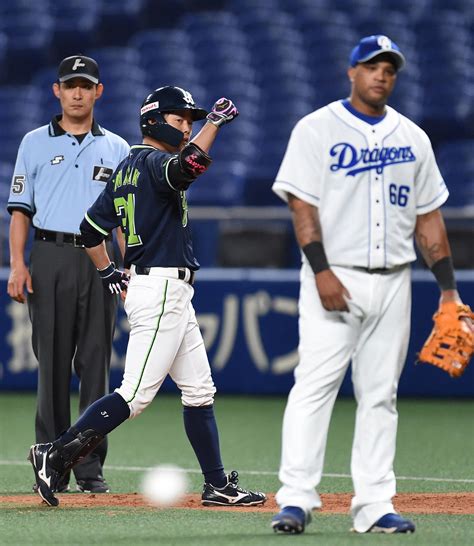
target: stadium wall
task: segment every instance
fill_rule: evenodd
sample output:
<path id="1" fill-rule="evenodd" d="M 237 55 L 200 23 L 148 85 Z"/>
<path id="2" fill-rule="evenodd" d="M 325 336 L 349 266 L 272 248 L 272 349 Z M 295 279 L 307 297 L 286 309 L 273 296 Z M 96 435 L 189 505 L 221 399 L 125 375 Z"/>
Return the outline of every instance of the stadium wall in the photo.
<path id="1" fill-rule="evenodd" d="M 247 394 L 285 394 L 290 390 L 293 380 L 293 369 L 297 362 L 297 301 L 299 285 L 299 272 L 294 270 L 244 269 L 204 269 L 199 272 L 195 288 L 194 304 L 209 356 L 216 385 L 220 393 Z M 462 378 L 455 380 L 431 366 L 415 364 L 417 353 L 432 328 L 431 317 L 438 304 L 439 292 L 430 272 L 413 271 L 412 331 L 406 365 L 401 379 L 399 396 L 474 397 L 474 367 L 472 363 Z M 31 329 L 26 305 L 17 304 L 8 297 L 6 290 L 8 270 L 0 270 L 0 390 L 35 390 L 37 381 L 37 363 L 31 349 Z M 120 384 L 128 335 L 128 322 L 121 306 L 118 318 L 111 369 L 111 390 Z M 468 270 L 457 273 L 459 288 L 465 303 L 474 304 L 474 271 Z M 351 395 L 350 369 L 341 388 L 341 395 Z M 162 389 L 171 392 L 176 388 L 168 378 Z M 73 388 L 77 388 L 77 379 L 73 380 Z"/>

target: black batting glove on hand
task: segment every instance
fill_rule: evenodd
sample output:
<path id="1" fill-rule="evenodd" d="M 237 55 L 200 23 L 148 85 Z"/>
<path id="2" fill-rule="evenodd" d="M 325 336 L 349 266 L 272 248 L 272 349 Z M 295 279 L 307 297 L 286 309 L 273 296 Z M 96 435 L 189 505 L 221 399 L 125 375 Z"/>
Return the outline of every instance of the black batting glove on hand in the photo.
<path id="1" fill-rule="evenodd" d="M 106 268 L 99 270 L 98 268 L 98 272 L 101 278 L 104 288 L 109 290 L 111 294 L 119 294 L 123 291 L 127 290 L 130 278 L 129 275 L 122 271 L 116 269 L 115 265 L 112 261 Z"/>
<path id="2" fill-rule="evenodd" d="M 238 109 L 233 102 L 229 99 L 223 97 L 216 101 L 211 111 L 207 116 L 206 119 L 211 123 L 218 127 L 227 123 L 229 123 L 239 115 Z"/>

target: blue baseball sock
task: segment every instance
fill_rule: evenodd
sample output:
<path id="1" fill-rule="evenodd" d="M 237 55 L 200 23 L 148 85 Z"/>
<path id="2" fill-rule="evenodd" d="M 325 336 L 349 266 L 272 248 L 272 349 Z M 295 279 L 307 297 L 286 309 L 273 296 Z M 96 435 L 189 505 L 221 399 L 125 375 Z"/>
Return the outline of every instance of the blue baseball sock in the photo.
<path id="1" fill-rule="evenodd" d="M 116 428 L 123 422 L 128 419 L 130 412 L 129 406 L 119 394 L 114 392 L 114 393 L 106 395 L 89 406 L 74 425 L 60 437 L 60 443 L 64 445 L 75 439 L 77 432 L 83 432 L 91 428 L 104 436 Z"/>
<path id="2" fill-rule="evenodd" d="M 183 414 L 185 431 L 199 462 L 206 483 L 210 483 L 216 487 L 222 487 L 227 484 L 227 480 L 221 459 L 219 441 L 218 431 L 213 409 L 213 405 L 208 406 L 194 407 L 183 406 Z"/>

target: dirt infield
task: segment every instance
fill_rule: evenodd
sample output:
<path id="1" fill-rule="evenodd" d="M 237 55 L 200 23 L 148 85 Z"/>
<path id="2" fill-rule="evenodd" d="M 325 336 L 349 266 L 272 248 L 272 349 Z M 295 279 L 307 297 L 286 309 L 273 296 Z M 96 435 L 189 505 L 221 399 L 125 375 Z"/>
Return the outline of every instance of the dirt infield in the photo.
<path id="1" fill-rule="evenodd" d="M 396 496 L 394 500 L 395 507 L 398 511 L 403 512 L 422 514 L 474 514 L 474 492 L 466 492 L 464 493 L 445 493 L 441 494 L 419 493 L 403 493 Z M 60 502 L 59 508 L 75 509 L 80 508 L 109 507 L 152 508 L 140 494 L 94 494 L 66 493 L 58 495 Z M 277 512 L 277 506 L 273 494 L 269 494 L 268 500 L 264 506 L 250 507 L 203 507 L 200 502 L 200 494 L 190 494 L 179 504 L 175 508 L 206 510 L 232 510 L 258 512 Z M 349 512 L 351 494 L 347 493 L 339 494 L 322 494 L 323 508 L 321 512 L 325 514 L 345 514 Z M 0 496 L 0 505 L 7 505 L 15 507 L 31 507 L 41 505 L 42 501 L 39 497 L 33 494 L 26 495 L 7 495 Z"/>

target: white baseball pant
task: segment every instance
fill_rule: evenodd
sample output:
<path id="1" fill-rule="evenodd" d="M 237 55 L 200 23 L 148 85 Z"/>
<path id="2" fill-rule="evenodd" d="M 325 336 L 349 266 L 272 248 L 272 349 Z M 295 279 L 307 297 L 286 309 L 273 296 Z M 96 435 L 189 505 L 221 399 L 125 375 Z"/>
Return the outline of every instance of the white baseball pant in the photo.
<path id="1" fill-rule="evenodd" d="M 124 306 L 131 328 L 122 383 L 116 392 L 120 394 L 128 404 L 131 412 L 130 418 L 136 417 L 151 403 L 168 373 L 181 391 L 181 399 L 184 406 L 203 406 L 212 404 L 216 389 L 213 382 L 208 358 L 191 301 L 194 293 L 193 287 L 183 280 L 176 278 L 177 268 L 151 268 L 149 275 L 137 275 L 131 267 L 131 278 Z"/>
<path id="2" fill-rule="evenodd" d="M 396 397 L 399 378 L 405 361 L 410 332 L 411 280 L 409 266 L 391 273 L 373 274 L 345 267 L 332 267 L 335 273 L 350 292 L 349 313 L 329 312 L 322 307 L 312 271 L 306 266 L 302 266 L 299 303 L 300 361 L 295 370 L 295 383 L 289 395 L 283 422 L 282 455 L 279 477 L 282 484 L 276 498 L 280 507 L 297 505 L 308 511 L 321 506 L 321 500 L 315 489 L 321 481 L 328 429 L 334 403 L 349 362 L 352 357 L 352 378 L 357 406 L 356 420 L 351 459 L 351 471 L 355 493 L 351 506 L 355 530 L 365 533 L 383 514 L 394 512 L 392 497 L 397 493 L 393 466 L 396 444 L 397 420 Z"/>

